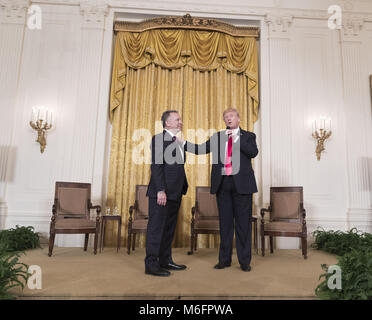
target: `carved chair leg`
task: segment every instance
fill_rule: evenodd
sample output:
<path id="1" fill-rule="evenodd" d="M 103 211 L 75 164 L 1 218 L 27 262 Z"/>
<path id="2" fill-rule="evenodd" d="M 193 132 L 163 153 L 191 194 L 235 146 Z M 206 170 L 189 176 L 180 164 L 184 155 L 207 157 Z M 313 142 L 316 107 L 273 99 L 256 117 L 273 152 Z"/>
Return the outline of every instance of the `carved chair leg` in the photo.
<path id="1" fill-rule="evenodd" d="M 257 241 L 258 243 L 257 227 L 257 221 L 256 219 L 253 223 L 253 229 L 254 233 L 253 231 L 254 243 L 254 248 L 257 255 L 258 253 L 258 246 Z"/>
<path id="2" fill-rule="evenodd" d="M 132 235 L 130 230 L 128 230 L 128 234 L 127 245 L 127 251 L 128 255 L 130 254 L 131 246 L 131 241 Z"/>
<path id="3" fill-rule="evenodd" d="M 84 250 L 85 251 L 87 251 L 88 242 L 89 238 L 89 233 L 86 233 L 85 235 Z"/>
<path id="4" fill-rule="evenodd" d="M 133 251 L 135 251 L 136 237 L 136 233 L 134 233 L 133 236 L 132 252 Z"/>
<path id="5" fill-rule="evenodd" d="M 195 242 L 196 234 L 193 230 L 192 234 L 191 243 L 191 253 L 194 253 L 195 246 Z"/>
<path id="6" fill-rule="evenodd" d="M 48 256 L 50 257 L 52 256 L 52 252 L 54 247 L 55 235 L 55 233 L 51 233 L 49 239 L 49 249 Z"/>
<path id="7" fill-rule="evenodd" d="M 106 224 L 107 220 L 105 219 L 100 220 L 103 222 L 101 222 L 100 231 L 100 252 L 104 249 L 105 235 L 106 228 Z"/>
<path id="8" fill-rule="evenodd" d="M 94 252 L 95 256 L 97 254 L 99 235 L 99 230 L 96 230 L 96 231 L 94 235 Z"/>
<path id="9" fill-rule="evenodd" d="M 197 251 L 197 246 L 198 234 L 196 233 L 194 237 L 194 251 Z"/>
<path id="10" fill-rule="evenodd" d="M 270 236 L 270 252 L 272 255 L 273 251 L 273 236 Z"/>
<path id="11" fill-rule="evenodd" d="M 188 255 L 192 255 L 193 254 L 194 244 L 194 235 L 193 230 L 191 230 L 190 241 L 190 251 L 187 252 Z"/>
<path id="12" fill-rule="evenodd" d="M 308 238 L 304 237 L 302 239 L 302 253 L 304 257 L 304 259 L 307 259 L 307 239 Z"/>
<path id="13" fill-rule="evenodd" d="M 99 235 L 99 245 L 100 253 L 102 252 L 104 240 L 104 234 L 103 223 L 103 219 L 101 219 L 99 227 L 99 233 L 98 231 Z"/>
<path id="14" fill-rule="evenodd" d="M 264 221 L 262 216 L 260 228 L 261 240 L 261 253 L 264 258 L 265 255 L 265 226 Z"/>
<path id="15" fill-rule="evenodd" d="M 120 249 L 121 245 L 121 227 L 122 223 L 120 219 L 118 223 L 118 228 L 117 243 L 117 253 Z"/>

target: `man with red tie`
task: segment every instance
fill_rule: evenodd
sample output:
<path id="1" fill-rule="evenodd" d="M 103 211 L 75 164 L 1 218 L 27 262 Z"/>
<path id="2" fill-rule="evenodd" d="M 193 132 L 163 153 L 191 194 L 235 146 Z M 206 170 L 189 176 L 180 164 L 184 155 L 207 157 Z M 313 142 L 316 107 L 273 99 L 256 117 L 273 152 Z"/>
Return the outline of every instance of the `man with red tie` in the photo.
<path id="1" fill-rule="evenodd" d="M 211 194 L 216 194 L 218 208 L 219 212 L 220 232 L 219 262 L 215 266 L 216 270 L 231 266 L 233 237 L 235 224 L 236 245 L 238 260 L 243 271 L 251 271 L 251 238 L 252 194 L 257 192 L 256 182 L 251 163 L 251 159 L 257 156 L 258 152 L 256 141 L 256 135 L 251 132 L 243 130 L 239 127 L 240 121 L 239 113 L 236 109 L 230 108 L 224 111 L 223 116 L 227 129 L 216 133 L 209 140 L 204 143 L 199 145 L 186 142 L 185 147 L 185 151 L 197 154 L 204 154 L 212 152 Z"/>

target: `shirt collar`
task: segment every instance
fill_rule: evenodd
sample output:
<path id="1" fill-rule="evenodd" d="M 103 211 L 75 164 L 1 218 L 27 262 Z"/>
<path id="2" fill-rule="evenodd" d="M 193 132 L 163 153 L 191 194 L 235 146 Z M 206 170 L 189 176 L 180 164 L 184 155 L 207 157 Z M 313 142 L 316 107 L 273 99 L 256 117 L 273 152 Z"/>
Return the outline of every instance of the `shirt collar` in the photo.
<path id="1" fill-rule="evenodd" d="M 171 137 L 175 136 L 172 132 L 167 129 L 163 129 L 170 135 L 171 135 Z"/>
<path id="2" fill-rule="evenodd" d="M 240 127 L 239 127 L 235 129 L 232 129 L 232 134 L 234 135 L 238 135 L 240 130 Z M 227 136 L 227 130 L 226 128 L 225 133 Z"/>
<path id="3" fill-rule="evenodd" d="M 164 129 L 172 138 L 175 137 L 177 136 L 169 130 L 168 129 Z"/>

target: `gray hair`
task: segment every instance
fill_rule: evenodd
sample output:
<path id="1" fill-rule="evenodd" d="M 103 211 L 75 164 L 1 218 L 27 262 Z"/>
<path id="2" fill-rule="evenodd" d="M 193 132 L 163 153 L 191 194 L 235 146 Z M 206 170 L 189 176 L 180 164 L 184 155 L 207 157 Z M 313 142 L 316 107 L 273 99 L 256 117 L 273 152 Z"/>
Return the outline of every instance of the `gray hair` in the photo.
<path id="1" fill-rule="evenodd" d="M 171 113 L 178 113 L 178 111 L 176 110 L 168 110 L 164 112 L 163 113 L 161 117 L 161 121 L 162 121 L 163 128 L 165 128 L 166 124 L 166 122 Z"/>

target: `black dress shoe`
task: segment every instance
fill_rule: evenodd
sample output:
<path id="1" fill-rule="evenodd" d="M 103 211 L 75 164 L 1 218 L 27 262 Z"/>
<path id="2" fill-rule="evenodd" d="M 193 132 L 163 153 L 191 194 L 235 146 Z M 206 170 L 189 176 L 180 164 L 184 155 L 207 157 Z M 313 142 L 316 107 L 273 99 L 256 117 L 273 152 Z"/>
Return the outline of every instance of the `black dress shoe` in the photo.
<path id="1" fill-rule="evenodd" d="M 145 274 L 148 274 L 156 276 L 169 276 L 170 274 L 170 272 L 159 267 L 157 268 L 153 268 L 149 269 L 151 268 L 145 270 Z"/>
<path id="2" fill-rule="evenodd" d="M 172 262 L 165 265 L 161 265 L 161 268 L 169 270 L 183 270 L 187 268 L 186 265 L 179 265 L 173 262 Z"/>
<path id="3" fill-rule="evenodd" d="M 240 266 L 243 271 L 247 272 L 251 271 L 251 267 L 252 266 L 243 264 Z"/>
<path id="4" fill-rule="evenodd" d="M 231 263 L 227 264 L 225 264 L 219 263 L 215 265 L 214 268 L 217 269 L 224 269 L 226 267 L 230 267 L 231 265 Z"/>

